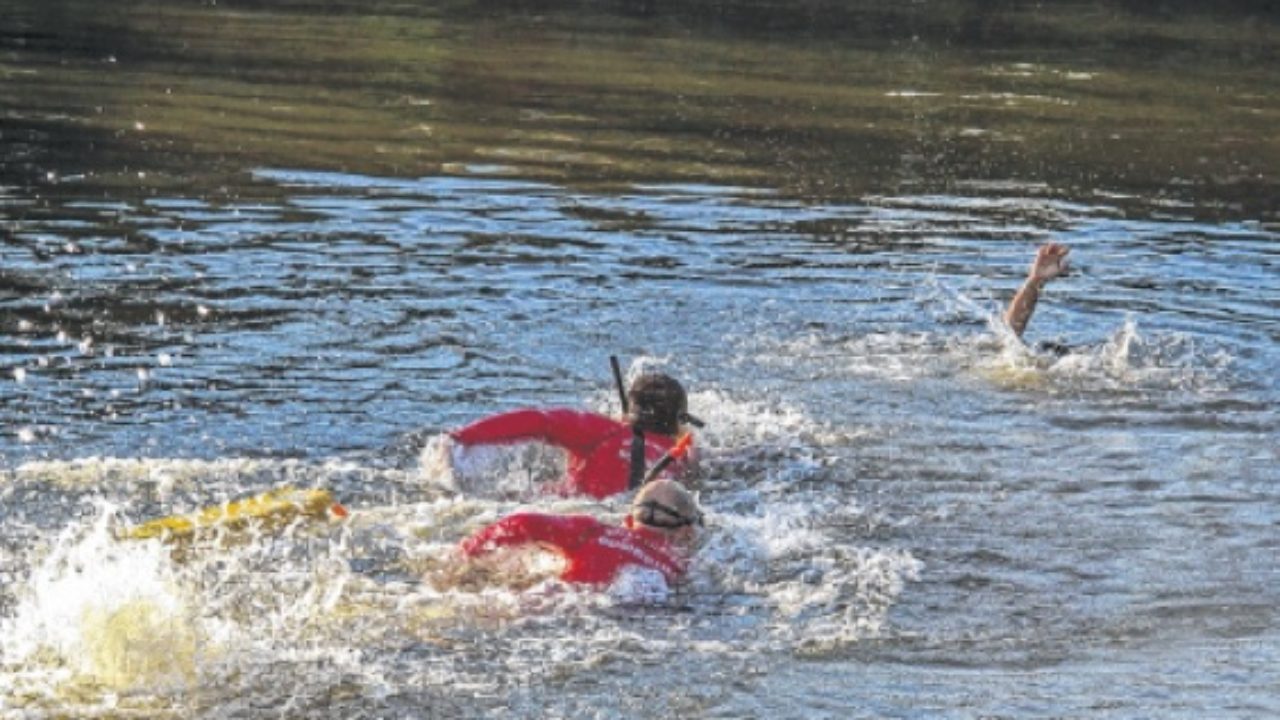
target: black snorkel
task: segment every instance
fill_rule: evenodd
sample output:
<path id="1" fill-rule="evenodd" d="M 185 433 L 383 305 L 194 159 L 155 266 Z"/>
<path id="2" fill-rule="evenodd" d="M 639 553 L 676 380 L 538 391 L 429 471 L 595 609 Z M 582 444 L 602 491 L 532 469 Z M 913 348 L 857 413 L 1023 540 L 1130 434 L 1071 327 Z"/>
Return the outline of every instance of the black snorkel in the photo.
<path id="1" fill-rule="evenodd" d="M 644 432 L 633 418 L 632 423 L 633 438 L 631 446 L 628 488 L 634 489 L 646 484 L 655 478 L 676 460 L 682 458 L 687 454 L 692 442 L 692 435 L 688 432 L 683 433 L 672 448 L 646 473 L 645 466 L 645 445 Z M 610 355 L 610 362 L 615 383 L 624 417 L 630 415 L 630 407 L 619 358 L 615 355 Z M 677 421 L 700 429 L 705 427 L 705 422 L 683 410 L 677 416 Z"/>
<path id="2" fill-rule="evenodd" d="M 643 478 L 645 471 L 645 443 L 643 431 L 638 425 L 632 424 L 633 437 L 630 452 L 628 488 L 633 489 L 643 484 Z M 617 355 L 610 355 L 610 362 L 621 405 L 622 414 L 625 418 L 629 413 L 629 404 L 624 381 L 619 361 Z"/>
<path id="3" fill-rule="evenodd" d="M 616 355 L 610 355 L 610 361 L 611 365 L 616 387 L 618 392 L 621 404 L 622 412 L 624 416 L 629 413 L 629 405 L 624 382 L 618 358 Z"/>

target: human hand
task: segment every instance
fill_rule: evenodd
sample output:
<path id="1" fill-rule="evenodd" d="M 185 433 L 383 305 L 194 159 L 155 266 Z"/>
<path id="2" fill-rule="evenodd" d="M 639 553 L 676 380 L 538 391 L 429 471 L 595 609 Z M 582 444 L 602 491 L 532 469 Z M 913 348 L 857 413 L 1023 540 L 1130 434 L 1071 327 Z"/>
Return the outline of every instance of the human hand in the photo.
<path id="1" fill-rule="evenodd" d="M 1066 273 L 1069 269 L 1069 264 L 1066 257 L 1071 249 L 1059 243 L 1046 243 L 1039 248 L 1030 270 L 1029 279 L 1042 283 L 1046 282 Z"/>

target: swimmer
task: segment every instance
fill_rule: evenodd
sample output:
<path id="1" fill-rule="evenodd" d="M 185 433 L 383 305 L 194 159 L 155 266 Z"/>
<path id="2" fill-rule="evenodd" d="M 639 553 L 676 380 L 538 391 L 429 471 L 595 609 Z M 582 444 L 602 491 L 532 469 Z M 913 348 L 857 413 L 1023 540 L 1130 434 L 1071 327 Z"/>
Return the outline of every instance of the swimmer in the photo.
<path id="1" fill-rule="evenodd" d="M 556 515 L 527 512 L 513 514 L 480 530 L 462 541 L 458 548 L 459 556 L 450 571 L 436 576 L 432 583 L 457 585 L 500 566 L 502 552 L 533 546 L 558 553 L 566 561 L 560 579 L 567 582 L 599 586 L 609 586 L 625 568 L 636 567 L 660 573 L 669 588 L 683 578 L 704 518 L 693 495 L 679 483 L 668 479 L 658 479 L 647 484 L 638 492 L 622 525 L 608 525 L 588 515 Z"/>
<path id="2" fill-rule="evenodd" d="M 621 421 L 595 413 L 565 409 L 525 409 L 500 414 L 482 419 L 448 434 L 450 441 L 459 447 L 512 444 L 535 441 L 562 448 L 567 454 L 566 477 L 548 489 L 562 496 L 584 495 L 603 498 L 639 487 L 645 476 L 646 467 L 661 459 L 675 444 L 684 425 L 699 423 L 687 413 L 687 395 L 680 383 L 666 374 L 650 372 L 637 377 L 626 394 L 628 412 Z M 666 476 L 688 481 L 694 476 L 693 460 L 673 462 Z"/>
<path id="3" fill-rule="evenodd" d="M 1066 259 L 1070 249 L 1058 243 L 1046 243 L 1039 248 L 1030 268 L 1028 276 L 1011 301 L 1004 315 L 1004 320 L 1017 337 L 1021 338 L 1035 310 L 1041 291 L 1046 283 L 1067 273 L 1070 267 Z M 1044 343 L 1043 348 L 1057 354 L 1064 354 L 1067 348 L 1057 343 Z"/>

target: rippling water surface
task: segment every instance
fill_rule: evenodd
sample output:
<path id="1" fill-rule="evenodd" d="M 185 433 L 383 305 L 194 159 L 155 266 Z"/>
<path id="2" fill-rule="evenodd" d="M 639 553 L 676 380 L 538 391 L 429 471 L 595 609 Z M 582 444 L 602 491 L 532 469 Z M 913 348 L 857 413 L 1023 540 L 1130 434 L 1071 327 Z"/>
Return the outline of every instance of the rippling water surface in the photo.
<path id="1" fill-rule="evenodd" d="M 0 668 L 0 714 L 16 717 L 1264 717 L 1280 714 L 1277 588 L 1280 231 L 1276 211 L 1276 24 L 1268 13 L 1239 2 L 1212 15 L 1064 2 L 1030 11 L 950 1 L 892 11 L 808 2 L 579 7 L 561 3 L 162 4 L 16 3 L 0 31 Z M 708 529 L 688 585 L 655 598 L 623 583 L 601 594 L 533 580 L 531 589 L 435 589 L 423 580 L 467 531 L 521 506 L 619 517 L 626 504 L 539 499 L 536 479 L 559 472 L 556 455 L 533 448 L 467 452 L 453 474 L 439 464 L 441 432 L 494 411 L 537 404 L 616 411 L 608 355 L 680 376 L 700 417 Z M 328 489 L 352 511 L 349 520 L 208 540 L 177 556 L 157 543 L 116 541 L 117 527 L 285 485 Z M 1061 359 L 1026 350 L 998 320 L 1040 242 L 1070 244 L 1075 272 L 1051 284 L 1026 335 L 1073 346 Z"/>

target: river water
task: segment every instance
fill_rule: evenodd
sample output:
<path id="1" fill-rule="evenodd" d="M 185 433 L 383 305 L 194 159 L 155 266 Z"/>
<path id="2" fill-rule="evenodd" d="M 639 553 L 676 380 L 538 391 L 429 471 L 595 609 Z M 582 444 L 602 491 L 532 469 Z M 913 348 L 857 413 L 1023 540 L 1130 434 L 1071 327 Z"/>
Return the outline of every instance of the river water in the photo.
<path id="1" fill-rule="evenodd" d="M 893 11 L 872 3 L 246 2 L 7 2 L 0 5 L 0 713 L 5 717 L 164 717 L 1251 718 L 1280 716 L 1280 454 L 1278 440 L 1280 35 L 1267 4 L 1039 3 L 915 2 Z M 668 593 L 560 587 L 438 589 L 421 580 L 468 530 L 522 506 L 620 517 L 626 502 L 551 501 L 535 491 L 559 458 L 535 447 L 466 452 L 452 472 L 439 464 L 441 432 L 494 411 L 547 404 L 617 412 L 608 355 L 681 377 L 699 417 L 707 529 L 688 584 Z M 287 485 L 329 490 L 351 517 L 205 541 L 179 555 L 159 543 L 115 540 L 118 527 Z M 1064 358 L 1026 350 L 998 319 L 1040 242 L 1069 244 L 1074 272 L 1049 286 L 1026 337 L 1072 345 Z"/>

